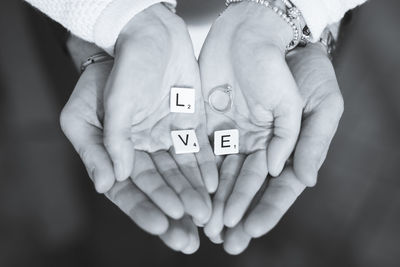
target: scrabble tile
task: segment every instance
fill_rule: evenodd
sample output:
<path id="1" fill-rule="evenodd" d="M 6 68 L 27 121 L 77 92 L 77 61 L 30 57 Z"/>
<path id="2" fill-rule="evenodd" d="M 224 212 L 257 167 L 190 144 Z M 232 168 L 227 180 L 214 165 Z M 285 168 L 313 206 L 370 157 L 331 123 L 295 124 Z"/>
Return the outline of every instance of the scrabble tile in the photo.
<path id="1" fill-rule="evenodd" d="M 201 150 L 200 149 L 198 141 L 196 134 L 194 130 L 183 130 L 179 131 L 172 131 L 171 133 L 172 139 L 176 154 L 182 154 L 197 153 Z"/>
<path id="2" fill-rule="evenodd" d="M 170 99 L 170 111 L 174 113 L 194 113 L 195 111 L 195 89 L 191 88 L 185 88 L 173 87 L 171 88 Z"/>
<path id="3" fill-rule="evenodd" d="M 217 155 L 239 154 L 239 131 L 236 129 L 230 129 L 232 130 L 215 131 L 214 134 L 214 154 Z"/>

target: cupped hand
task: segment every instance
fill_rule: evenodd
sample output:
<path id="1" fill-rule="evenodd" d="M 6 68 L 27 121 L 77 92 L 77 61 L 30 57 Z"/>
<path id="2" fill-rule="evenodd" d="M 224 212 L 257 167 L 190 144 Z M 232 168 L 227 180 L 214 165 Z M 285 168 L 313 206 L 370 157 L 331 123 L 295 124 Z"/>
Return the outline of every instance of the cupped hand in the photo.
<path id="1" fill-rule="evenodd" d="M 167 171 L 178 166 L 190 182 L 208 202 L 208 192 L 213 192 L 217 189 L 218 175 L 213 154 L 207 137 L 204 105 L 202 97 L 199 70 L 188 31 L 184 21 L 161 4 L 156 4 L 137 15 L 124 27 L 118 39 L 115 50 L 115 63 L 106 85 L 104 97 L 105 114 L 104 121 L 104 143 L 112 161 L 116 179 L 120 181 L 128 177 L 132 170 L 135 150 L 139 150 L 154 153 L 162 166 L 156 166 Z M 172 87 L 195 88 L 195 113 L 170 113 L 170 92 Z M 174 150 L 171 135 L 173 130 L 195 130 L 200 146 L 200 152 L 193 154 L 177 155 Z"/>
<path id="2" fill-rule="evenodd" d="M 302 128 L 291 165 L 286 166 L 280 177 L 269 179 L 265 186 L 243 220 L 233 228 L 227 229 L 224 233 L 220 233 L 214 237 L 215 241 L 220 242 L 224 241 L 225 250 L 232 254 L 238 254 L 245 250 L 252 238 L 257 238 L 267 233 L 276 225 L 306 187 L 298 176 L 304 176 L 311 184 L 315 184 L 318 171 L 324 161 L 343 112 L 343 100 L 332 65 L 326 54 L 326 49 L 320 44 L 310 44 L 305 48 L 298 48 L 287 56 L 288 63 L 299 86 L 300 92 L 306 104 L 304 111 Z"/>
<path id="3" fill-rule="evenodd" d="M 121 182 L 116 182 L 109 192 L 105 195 L 127 215 L 142 229 L 150 234 L 159 236 L 162 241 L 170 248 L 176 251 L 179 251 L 185 254 L 192 254 L 198 250 L 200 243 L 200 241 L 197 228 L 190 217 L 186 215 L 180 219 L 176 220 L 167 217 L 145 194 L 130 181 L 128 180 Z"/>
<path id="4" fill-rule="evenodd" d="M 299 134 L 303 104 L 300 94 L 295 81 L 285 60 L 285 50 L 293 35 L 292 28 L 270 9 L 251 2 L 244 2 L 229 6 L 213 25 L 203 47 L 200 58 L 200 68 L 203 92 L 203 96 L 206 100 L 207 128 L 211 137 L 215 130 L 239 129 L 239 154 L 224 156 L 220 172 L 220 183 L 219 188 L 214 198 L 212 218 L 204 230 L 210 238 L 221 232 L 224 226 L 233 227 L 241 220 L 251 201 L 265 180 L 268 173 L 274 176 L 279 175 L 295 146 Z M 233 105 L 230 110 L 221 114 L 214 111 L 216 105 L 220 110 L 228 101 L 222 96 L 216 98 L 215 103 L 210 103 L 209 96 L 213 89 L 226 84 L 230 84 L 232 92 Z"/>
<path id="5" fill-rule="evenodd" d="M 104 121 L 100 121 L 103 126 L 103 142 L 111 160 L 116 180 L 122 181 L 133 172 L 139 177 L 135 182 L 139 187 L 148 185 L 145 175 L 155 169 L 162 173 L 166 182 L 179 196 L 183 203 L 185 211 L 194 217 L 199 224 L 205 224 L 211 213 L 211 201 L 208 193 L 217 190 L 218 175 L 214 158 L 208 139 L 206 131 L 204 104 L 202 98 L 198 65 L 194 56 L 190 38 L 185 25 L 182 20 L 161 4 L 157 4 L 136 15 L 123 29 L 117 42 L 115 62 L 106 84 L 102 98 L 104 102 Z M 170 112 L 170 87 L 192 87 L 195 91 L 195 112 L 187 114 Z M 199 153 L 177 155 L 172 145 L 171 130 L 195 130 L 200 148 Z M 137 163 L 138 168 L 133 169 L 134 151 L 143 151 L 149 153 L 154 164 L 149 168 Z M 161 205 L 166 205 L 161 198 L 152 199 Z M 160 188 L 146 188 L 156 192 L 160 192 Z M 106 174 L 98 172 L 92 174 L 104 177 Z M 100 177 L 93 180 L 105 180 Z M 177 209 L 175 215 L 181 213 Z"/>
<path id="6" fill-rule="evenodd" d="M 130 176 L 132 179 L 114 183 L 113 167 L 111 160 L 103 144 L 103 129 L 101 121 L 104 115 L 103 104 L 103 93 L 106 80 L 112 67 L 113 61 L 90 65 L 81 76 L 72 95 L 63 110 L 61 117 L 61 125 L 64 132 L 82 158 L 90 176 L 93 180 L 97 190 L 102 193 L 106 192 L 106 196 L 126 214 L 141 228 L 151 234 L 159 236 L 165 244 L 174 250 L 189 254 L 194 253 L 199 246 L 198 230 L 188 215 L 184 215 L 185 204 L 196 211 L 209 209 L 195 206 L 203 204 L 199 194 L 194 192 L 191 200 L 186 194 L 192 190 L 189 183 L 178 170 L 173 168 L 166 170 L 162 169 L 158 170 L 155 165 L 159 161 L 156 155 L 137 150 L 136 157 L 134 169 Z M 174 185 L 170 186 L 167 181 L 173 173 L 178 176 L 174 181 Z M 183 195 L 179 192 L 175 191 L 174 187 L 187 192 Z M 165 160 L 172 160 L 170 157 Z"/>

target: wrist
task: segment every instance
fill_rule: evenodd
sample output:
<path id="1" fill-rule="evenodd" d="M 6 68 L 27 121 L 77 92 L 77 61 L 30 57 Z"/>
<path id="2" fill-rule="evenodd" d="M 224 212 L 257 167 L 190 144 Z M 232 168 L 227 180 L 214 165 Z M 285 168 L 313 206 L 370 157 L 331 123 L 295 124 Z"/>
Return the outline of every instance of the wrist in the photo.
<path id="1" fill-rule="evenodd" d="M 237 28 L 240 33 L 246 36 L 250 33 L 257 40 L 266 44 L 270 44 L 278 47 L 280 50 L 285 51 L 287 45 L 293 40 L 293 29 L 288 23 L 275 12 L 271 8 L 267 8 L 257 3 L 249 1 L 242 1 L 242 2 L 230 5 L 225 12 L 224 16 L 230 17 L 230 21 L 227 22 Z"/>
<path id="2" fill-rule="evenodd" d="M 160 39 L 167 38 L 169 29 L 171 29 L 171 25 L 173 20 L 177 17 L 170 8 L 161 3 L 158 3 L 144 10 L 131 19 L 125 26 L 121 31 L 118 37 L 116 44 L 116 51 L 120 50 L 127 43 L 131 43 L 144 38 L 149 39 L 149 38 Z"/>
<path id="3" fill-rule="evenodd" d="M 82 63 L 90 57 L 94 55 L 105 51 L 94 44 L 83 40 L 73 35 L 70 35 L 67 40 L 66 45 L 73 62 L 77 69 L 80 69 Z"/>
<path id="4" fill-rule="evenodd" d="M 121 31 L 128 22 L 142 11 L 156 4 L 159 4 L 159 0 L 113 0 L 107 5 L 95 21 L 93 32 L 93 41 L 100 47 L 105 50 L 110 54 L 114 54 L 115 45 Z M 176 5 L 176 0 L 162 0 L 167 3 L 172 7 Z M 99 1 L 103 3 L 108 1 Z"/>

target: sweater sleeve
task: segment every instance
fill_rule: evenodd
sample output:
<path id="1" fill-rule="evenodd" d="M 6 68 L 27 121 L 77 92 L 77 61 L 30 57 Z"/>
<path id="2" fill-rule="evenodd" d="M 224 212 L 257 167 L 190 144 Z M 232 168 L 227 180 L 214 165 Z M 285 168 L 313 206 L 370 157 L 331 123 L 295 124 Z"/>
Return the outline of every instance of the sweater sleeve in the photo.
<path id="1" fill-rule="evenodd" d="M 75 35 L 89 42 L 94 43 L 112 55 L 114 46 L 120 32 L 129 21 L 134 16 L 152 5 L 160 2 L 164 2 L 176 7 L 176 0 L 24 0 L 34 6 L 54 20 L 61 24 Z"/>
<path id="2" fill-rule="evenodd" d="M 293 4 L 294 4 L 299 8 L 303 15 L 307 24 L 311 31 L 313 39 L 313 41 L 318 41 L 325 27 L 333 23 L 340 21 L 348 10 L 352 9 L 368 0 L 292 0 Z"/>

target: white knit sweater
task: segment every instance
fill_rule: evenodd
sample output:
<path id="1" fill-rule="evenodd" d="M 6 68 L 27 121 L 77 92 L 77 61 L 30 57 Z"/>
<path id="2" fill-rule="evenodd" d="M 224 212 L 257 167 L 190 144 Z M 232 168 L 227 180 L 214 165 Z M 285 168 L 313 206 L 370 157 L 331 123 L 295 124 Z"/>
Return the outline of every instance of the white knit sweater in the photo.
<path id="1" fill-rule="evenodd" d="M 106 50 L 108 53 L 113 54 L 114 46 L 120 32 L 130 19 L 145 9 L 156 3 L 163 2 L 176 6 L 176 0 L 24 0 L 34 6 L 54 20 L 61 24 L 75 35 L 87 41 L 95 43 L 100 47 Z"/>
<path id="2" fill-rule="evenodd" d="M 132 17 L 143 10 L 152 5 L 161 2 L 165 2 L 175 6 L 177 0 L 25 0 L 62 25 L 80 38 L 95 43 L 100 47 L 112 54 L 115 43 L 121 30 Z M 347 11 L 365 2 L 367 0 L 291 0 L 302 12 L 316 42 L 326 26 L 332 23 L 339 21 Z"/>

